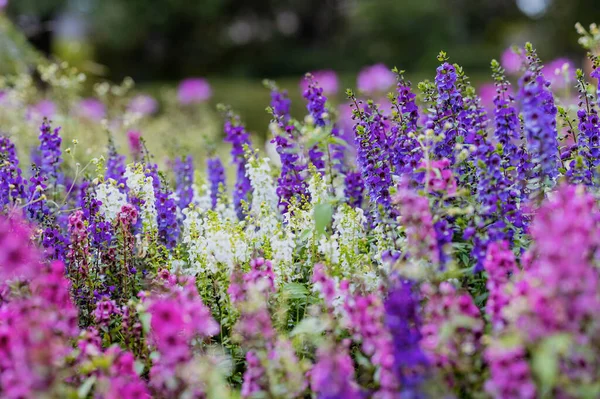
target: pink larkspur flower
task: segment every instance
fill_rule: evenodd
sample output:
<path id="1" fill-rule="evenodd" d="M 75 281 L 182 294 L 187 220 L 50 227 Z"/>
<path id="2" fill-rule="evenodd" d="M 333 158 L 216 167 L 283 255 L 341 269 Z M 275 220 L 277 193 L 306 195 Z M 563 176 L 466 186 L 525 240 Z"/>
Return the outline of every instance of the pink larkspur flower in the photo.
<path id="1" fill-rule="evenodd" d="M 383 64 L 381 63 L 366 67 L 362 70 L 360 72 L 357 79 L 357 85 L 358 89 L 366 94 L 383 93 L 396 83 L 396 75 L 388 68 Z"/>
<path id="2" fill-rule="evenodd" d="M 188 78 L 181 82 L 178 88 L 178 98 L 181 104 L 186 105 L 208 101 L 212 95 L 212 90 L 210 85 L 204 78 Z"/>
<path id="3" fill-rule="evenodd" d="M 127 136 L 130 149 L 131 153 L 136 157 L 141 153 L 142 149 L 141 142 L 140 137 L 141 139 L 141 132 L 132 130 L 127 132 Z"/>
<path id="4" fill-rule="evenodd" d="M 512 74 L 516 74 L 520 69 L 523 61 L 522 56 L 514 52 L 512 48 L 507 48 L 501 56 L 501 64 L 507 73 Z"/>
<path id="5" fill-rule="evenodd" d="M 571 60 L 564 58 L 558 58 L 551 61 L 542 68 L 542 72 L 546 80 L 550 82 L 553 88 L 558 89 L 562 89 L 575 81 L 575 66 Z"/>
<path id="6" fill-rule="evenodd" d="M 323 90 L 323 93 L 327 95 L 335 95 L 338 91 L 338 78 L 336 72 L 332 70 L 319 70 L 311 73 L 315 80 Z M 302 92 L 308 89 L 308 82 L 304 77 L 300 81 L 300 87 Z"/>

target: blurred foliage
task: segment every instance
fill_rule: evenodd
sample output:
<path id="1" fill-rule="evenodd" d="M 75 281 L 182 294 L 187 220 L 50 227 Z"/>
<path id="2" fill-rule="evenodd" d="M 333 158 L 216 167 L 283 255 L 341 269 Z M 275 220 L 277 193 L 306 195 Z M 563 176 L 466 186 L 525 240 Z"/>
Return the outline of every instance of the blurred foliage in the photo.
<path id="1" fill-rule="evenodd" d="M 475 71 L 486 70 L 490 59 L 514 42 L 534 41 L 544 58 L 577 54 L 576 35 L 573 26 L 578 20 L 586 27 L 600 11 L 598 0 L 545 0 L 550 4 L 544 14 L 536 18 L 527 17 L 516 5 L 528 0 L 208 0 L 197 1 L 178 0 L 14 0 L 9 3 L 8 13 L 37 47 L 48 53 L 56 49 L 69 53 L 62 41 L 66 39 L 78 43 L 73 49 L 107 67 L 95 70 L 117 80 L 129 74 L 136 80 L 172 80 L 191 75 L 224 75 L 262 78 L 299 75 L 308 70 L 331 68 L 344 72 L 355 72 L 366 64 L 382 61 L 409 70 L 434 67 L 436 53 L 443 48 L 458 62 Z"/>

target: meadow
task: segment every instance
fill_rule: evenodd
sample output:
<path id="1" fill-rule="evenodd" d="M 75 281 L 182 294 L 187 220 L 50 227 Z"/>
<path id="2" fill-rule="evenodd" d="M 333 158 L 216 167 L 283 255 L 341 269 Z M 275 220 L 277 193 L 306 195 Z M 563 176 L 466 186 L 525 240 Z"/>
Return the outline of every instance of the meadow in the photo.
<path id="1" fill-rule="evenodd" d="M 130 78 L 118 83 L 94 82 L 66 63 L 40 62 L 36 72 L 2 76 L 0 86 L 0 398 L 269 398 L 380 398 L 596 398 L 600 396 L 600 207 L 600 88 L 600 29 L 576 27 L 592 68 L 584 72 L 566 58 L 543 63 L 532 44 L 511 48 L 490 64 L 490 84 L 474 87 L 465 70 L 441 50 L 437 70 L 412 72 L 429 78 L 412 85 L 402 70 L 378 64 L 364 68 L 356 78 L 356 89 L 343 91 L 335 71 L 313 71 L 298 82 L 263 82 L 262 88 L 240 89 L 231 102 L 218 93 L 225 84 L 197 78 L 184 79 L 176 89 L 161 85 L 140 91 Z M 251 133 L 234 107 L 241 101 L 264 102 L 263 130 Z"/>

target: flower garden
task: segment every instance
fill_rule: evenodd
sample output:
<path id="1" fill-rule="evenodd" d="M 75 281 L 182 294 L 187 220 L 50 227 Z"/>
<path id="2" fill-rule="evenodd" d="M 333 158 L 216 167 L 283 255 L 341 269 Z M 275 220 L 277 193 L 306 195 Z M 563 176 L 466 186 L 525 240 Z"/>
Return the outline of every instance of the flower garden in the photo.
<path id="1" fill-rule="evenodd" d="M 600 42 L 600 30 L 593 24 L 589 30 L 576 26 L 592 66 L 588 75 L 564 59 L 544 66 L 531 43 L 510 50 L 491 64 L 492 93 L 474 89 L 465 71 L 441 51 L 432 78 L 411 86 L 403 71 L 376 64 L 360 72 L 357 92 L 347 91 L 348 102 L 339 108 L 326 97 L 338 88 L 335 73 L 327 70 L 305 75 L 302 86 L 306 115 L 292 117 L 289 94 L 270 81 L 264 83 L 271 96 L 268 144 L 257 141 L 231 106 L 207 109 L 212 88 L 205 79 L 188 79 L 179 86 L 176 104 L 156 116 L 157 100 L 132 91 L 132 82 L 95 84 L 95 98 L 80 98 L 77 92 L 87 77 L 65 64 L 39 65 L 40 81 L 53 93 L 32 105 L 30 99 L 39 97 L 38 83 L 29 75 L 3 76 L 0 118 L 0 366 L 0 398 L 316 398 L 320 399 L 397 398 L 600 398 L 600 147 L 600 58 L 594 53 Z M 198 134 L 191 125 L 217 126 L 224 135 L 223 145 L 210 136 L 199 149 L 180 144 Z M 176 144 L 166 151 L 158 140 L 179 131 Z"/>

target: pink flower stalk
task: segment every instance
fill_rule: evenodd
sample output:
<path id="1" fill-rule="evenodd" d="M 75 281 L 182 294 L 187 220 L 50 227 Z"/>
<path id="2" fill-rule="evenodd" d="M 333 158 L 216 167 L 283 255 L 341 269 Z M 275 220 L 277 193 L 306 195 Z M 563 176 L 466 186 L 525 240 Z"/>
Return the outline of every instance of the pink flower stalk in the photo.
<path id="1" fill-rule="evenodd" d="M 390 398 L 397 397 L 400 387 L 399 380 L 394 371 L 394 354 L 393 337 L 384 325 L 385 310 L 381 298 L 376 294 L 369 294 L 364 296 L 358 295 L 354 296 L 350 295 L 346 297 L 345 308 L 348 316 L 350 327 L 356 340 L 362 342 L 362 349 L 366 355 L 371 356 L 371 362 L 377 367 L 380 387 L 374 398 Z"/>
<path id="2" fill-rule="evenodd" d="M 77 336 L 79 332 L 77 324 L 77 310 L 71 301 L 68 292 L 69 283 L 64 278 L 64 265 L 60 262 L 56 262 L 47 267 L 42 267 L 31 283 L 31 296 L 18 298 L 0 306 L 0 396 L 8 398 L 39 397 L 52 391 L 54 384 L 62 382 L 59 378 L 67 359 L 73 350 L 71 343 Z"/>
<path id="3" fill-rule="evenodd" d="M 449 195 L 455 195 L 457 188 L 457 184 L 451 169 L 450 168 L 450 161 L 446 158 L 443 159 L 429 162 L 423 162 L 420 166 L 420 168 L 425 168 L 427 176 L 425 178 L 429 188 L 434 191 L 447 193 Z"/>
<path id="4" fill-rule="evenodd" d="M 498 346 L 492 346 L 485 350 L 485 358 L 488 364 L 490 371 L 490 377 L 485 386 L 485 391 L 495 399 L 505 399 L 509 398 L 528 399 L 533 399 L 537 397 L 536 390 L 536 386 L 532 378 L 530 369 L 524 348 L 519 346 L 506 348 Z"/>
<path id="5" fill-rule="evenodd" d="M 507 73 L 513 75 L 517 74 L 520 70 L 523 64 L 524 58 L 520 55 L 514 52 L 510 47 L 505 50 L 501 56 L 501 60 L 500 63 Z"/>
<path id="6" fill-rule="evenodd" d="M 506 241 L 501 241 L 492 243 L 488 247 L 484 267 L 488 274 L 488 279 L 486 285 L 489 292 L 489 296 L 486 305 L 486 313 L 489 315 L 492 326 L 494 330 L 502 329 L 506 323 L 503 313 L 503 309 L 507 306 L 510 301 L 510 296 L 506 290 L 510 277 L 518 272 L 518 269 L 513 252 L 510 250 Z"/>
<path id="7" fill-rule="evenodd" d="M 106 117 L 106 108 L 104 104 L 100 101 L 94 98 L 87 98 L 80 101 L 78 107 L 78 115 L 82 118 L 97 122 L 100 121 Z"/>
<path id="8" fill-rule="evenodd" d="M 158 108 L 158 103 L 151 95 L 140 94 L 132 98 L 128 106 L 128 111 L 130 112 L 139 114 L 143 116 L 148 115 L 154 114 Z"/>
<path id="9" fill-rule="evenodd" d="M 118 220 L 126 227 L 134 225 L 137 221 L 138 216 L 138 212 L 135 206 L 130 204 L 126 204 L 122 206 L 121 210 L 117 216 Z"/>
<path id="10" fill-rule="evenodd" d="M 421 342 L 423 351 L 427 354 L 432 364 L 443 370 L 449 382 L 453 381 L 456 374 L 463 374 L 472 370 L 476 361 L 477 354 L 481 347 L 480 339 L 483 334 L 484 326 L 479 310 L 468 293 L 459 293 L 449 282 L 443 282 L 437 287 L 427 284 L 422 287 L 422 292 L 427 301 L 424 308 L 424 321 L 422 329 L 423 338 Z"/>
<path id="11" fill-rule="evenodd" d="M 435 264 L 439 263 L 439 254 L 437 246 L 437 239 L 432 216 L 427 198 L 420 195 L 405 185 L 401 185 L 393 198 L 394 204 L 398 207 L 400 214 L 400 223 L 404 227 L 408 241 L 409 252 L 411 256 L 417 259 L 424 259 Z"/>
<path id="12" fill-rule="evenodd" d="M 396 75 L 387 67 L 381 63 L 375 65 L 369 66 L 360 71 L 357 80 L 357 86 L 360 91 L 368 95 L 372 95 L 377 93 L 381 94 L 396 84 Z"/>
<path id="13" fill-rule="evenodd" d="M 246 300 L 247 296 L 249 290 L 253 289 L 265 295 L 276 291 L 275 286 L 275 275 L 273 271 L 272 262 L 261 257 L 250 260 L 251 271 L 244 274 L 238 271 L 234 271 L 231 276 L 230 285 L 227 291 L 232 302 L 234 303 Z"/>
<path id="14" fill-rule="evenodd" d="M 336 72 L 332 70 L 319 70 L 311 73 L 314 79 L 323 90 L 324 95 L 335 95 L 338 91 L 338 78 Z M 300 86 L 302 93 L 308 89 L 308 81 L 303 77 L 300 81 Z"/>
<path id="15" fill-rule="evenodd" d="M 317 353 L 317 361 L 310 372 L 311 389 L 316 393 L 318 398 L 335 398 L 358 399 L 362 397 L 360 390 L 354 378 L 354 365 L 352 360 L 348 353 L 349 340 L 345 340 L 341 345 L 337 345 L 325 344 L 318 348 Z"/>
<path id="16" fill-rule="evenodd" d="M 315 264 L 313 269 L 313 273 L 312 282 L 313 282 L 315 291 L 319 293 L 322 298 L 324 299 L 325 303 L 329 308 L 333 308 L 334 306 L 333 302 L 338 295 L 335 281 L 326 274 L 324 269 L 324 265 L 320 264 Z"/>
<path id="17" fill-rule="evenodd" d="M 600 241 L 600 212 L 596 205 L 594 196 L 586 192 L 584 186 L 563 185 L 539 208 L 530 229 L 534 244 L 530 250 L 528 265 L 520 281 L 515 284 L 515 294 L 526 300 L 528 307 L 521 310 L 517 320 L 517 327 L 527 335 L 530 340 L 536 340 L 561 332 L 577 334 L 585 334 L 587 321 L 594 319 L 600 310 L 600 282 L 597 270 L 591 260 L 595 258 Z"/>
<path id="18" fill-rule="evenodd" d="M 120 313 L 116 305 L 115 301 L 108 298 L 104 297 L 96 304 L 96 308 L 94 312 L 94 316 L 97 323 L 101 325 L 108 325 L 112 316 L 112 315 Z"/>
<path id="19" fill-rule="evenodd" d="M 141 136 L 141 132 L 132 130 L 127 132 L 127 137 L 129 145 L 130 150 L 134 158 L 135 159 L 136 159 L 140 156 L 142 151 Z"/>
<path id="20" fill-rule="evenodd" d="M 32 245 L 30 240 L 33 233 L 27 225 L 17 215 L 13 215 L 9 218 L 0 214 L 0 280 L 10 280 L 16 278 L 30 278 L 38 272 L 40 259 L 38 250 Z"/>
<path id="21" fill-rule="evenodd" d="M 260 359 L 254 351 L 248 351 L 246 354 L 246 370 L 243 376 L 243 381 L 241 391 L 242 398 L 251 398 L 264 391 L 266 372 L 261 363 Z"/>
<path id="22" fill-rule="evenodd" d="M 181 82 L 178 89 L 178 99 L 181 104 L 186 105 L 204 102 L 211 98 L 212 94 L 212 90 L 210 85 L 204 78 L 188 78 Z"/>

